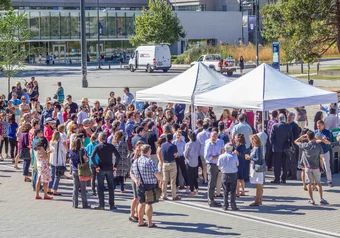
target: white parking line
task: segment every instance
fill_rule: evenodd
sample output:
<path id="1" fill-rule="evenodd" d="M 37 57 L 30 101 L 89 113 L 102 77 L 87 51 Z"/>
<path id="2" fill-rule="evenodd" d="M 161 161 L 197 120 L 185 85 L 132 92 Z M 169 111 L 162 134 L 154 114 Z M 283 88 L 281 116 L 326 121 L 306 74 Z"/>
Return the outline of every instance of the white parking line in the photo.
<path id="1" fill-rule="evenodd" d="M 313 228 L 310 228 L 283 222 L 262 218 L 255 216 L 244 214 L 238 212 L 226 211 L 218 210 L 214 208 L 210 208 L 200 204 L 190 202 L 180 201 L 173 202 L 168 200 L 167 202 L 177 205 L 191 208 L 202 211 L 209 212 L 225 216 L 230 216 L 241 219 L 254 222 L 261 223 L 273 226 L 291 230 L 307 233 L 309 234 L 316 235 L 320 237 L 336 237 L 340 238 L 340 234 L 330 232 Z"/>

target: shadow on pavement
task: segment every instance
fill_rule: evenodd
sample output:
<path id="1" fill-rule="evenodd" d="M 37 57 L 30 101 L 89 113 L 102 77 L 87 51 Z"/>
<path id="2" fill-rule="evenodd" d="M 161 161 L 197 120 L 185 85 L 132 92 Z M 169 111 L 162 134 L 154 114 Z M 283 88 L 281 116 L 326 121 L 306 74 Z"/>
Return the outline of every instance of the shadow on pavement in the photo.
<path id="1" fill-rule="evenodd" d="M 303 210 L 316 210 L 331 211 L 336 210 L 336 209 L 326 205 L 326 206 L 315 205 L 315 206 L 310 205 L 306 206 L 300 206 L 302 205 L 297 206 L 283 205 L 269 206 L 263 205 L 265 206 L 256 207 L 252 207 L 246 206 L 248 207 L 242 207 L 239 212 L 243 212 L 264 213 L 269 213 L 287 215 L 287 214 L 292 215 L 305 215 L 306 213 L 300 211 Z"/>
<path id="2" fill-rule="evenodd" d="M 171 230 L 179 231 L 182 232 L 186 232 L 204 234 L 209 235 L 230 236 L 237 236 L 242 235 L 238 233 L 224 232 L 221 230 L 229 230 L 233 229 L 230 227 L 216 226 L 215 224 L 201 223 L 194 223 L 176 222 L 156 221 L 154 221 L 161 225 L 165 225 L 165 227 L 158 226 L 158 229 Z"/>

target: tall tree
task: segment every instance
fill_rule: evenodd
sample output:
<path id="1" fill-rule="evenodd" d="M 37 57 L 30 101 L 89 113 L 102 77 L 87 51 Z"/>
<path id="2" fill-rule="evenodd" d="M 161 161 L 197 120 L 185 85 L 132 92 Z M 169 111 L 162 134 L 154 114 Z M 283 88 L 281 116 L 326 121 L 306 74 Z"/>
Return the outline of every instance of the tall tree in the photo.
<path id="1" fill-rule="evenodd" d="M 24 63 L 28 55 L 28 51 L 26 51 L 24 42 L 29 38 L 29 34 L 26 15 L 25 13 L 17 13 L 12 9 L 0 15 L 0 68 L 2 68 L 2 73 L 7 77 L 8 81 L 8 92 L 10 92 L 10 82 L 11 78 L 24 68 Z"/>
<path id="2" fill-rule="evenodd" d="M 336 45 L 340 53 L 340 0 L 280 0 L 275 4 L 270 4 L 265 6 L 262 11 L 264 30 L 263 35 L 267 40 L 272 41 L 279 40 L 284 42 L 283 47 L 285 50 L 287 60 L 302 60 L 310 64 L 320 57 L 331 47 Z"/>
<path id="3" fill-rule="evenodd" d="M 0 8 L 4 8 L 6 10 L 10 9 L 11 5 L 11 0 L 0 0 Z"/>
<path id="4" fill-rule="evenodd" d="M 178 18 L 172 14 L 172 7 L 168 5 L 167 1 L 163 0 L 150 0 L 148 5 L 148 9 L 143 8 L 141 16 L 136 17 L 135 22 L 135 34 L 130 39 L 131 45 L 137 45 L 149 43 L 153 43 L 157 44 L 162 43 L 168 43 L 172 44 L 180 40 L 180 38 L 184 38 L 186 34 Z"/>

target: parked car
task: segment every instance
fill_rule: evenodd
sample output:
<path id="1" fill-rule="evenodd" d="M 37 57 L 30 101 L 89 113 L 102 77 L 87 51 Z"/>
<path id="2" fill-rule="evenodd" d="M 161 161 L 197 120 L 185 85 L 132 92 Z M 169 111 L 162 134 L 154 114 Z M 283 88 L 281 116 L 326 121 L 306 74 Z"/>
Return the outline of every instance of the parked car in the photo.
<path id="1" fill-rule="evenodd" d="M 155 70 L 163 70 L 163 72 L 167 72 L 171 67 L 171 55 L 169 47 L 167 44 L 159 44 L 161 45 L 140 46 L 133 52 L 129 61 L 129 68 L 131 72 L 142 69 L 147 72 L 151 73 Z"/>
<path id="2" fill-rule="evenodd" d="M 237 67 L 236 64 L 235 60 L 231 58 L 228 58 L 224 60 L 222 58 L 219 54 L 206 54 L 208 55 L 203 55 L 199 57 L 197 61 L 192 62 L 191 65 L 192 66 L 200 62 L 213 69 L 219 72 L 224 73 L 226 72 L 228 76 L 232 76 L 234 72 L 236 72 Z"/>

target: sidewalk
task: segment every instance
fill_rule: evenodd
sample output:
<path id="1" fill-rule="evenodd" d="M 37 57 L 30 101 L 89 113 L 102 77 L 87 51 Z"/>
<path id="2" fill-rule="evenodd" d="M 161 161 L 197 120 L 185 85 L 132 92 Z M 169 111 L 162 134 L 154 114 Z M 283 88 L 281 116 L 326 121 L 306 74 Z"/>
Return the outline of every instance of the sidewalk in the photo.
<path id="1" fill-rule="evenodd" d="M 286 185 L 273 185 L 269 184 L 272 174 L 267 176 L 267 183 L 264 188 L 264 195 L 263 206 L 251 208 L 247 205 L 254 200 L 255 189 L 247 183 L 247 196 L 237 200 L 239 212 L 223 211 L 219 208 L 208 208 L 206 200 L 206 187 L 199 187 L 199 196 L 189 197 L 181 191 L 182 201 L 176 202 L 171 201 L 161 202 L 154 206 L 155 215 L 154 220 L 159 227 L 155 229 L 139 228 L 135 224 L 128 221 L 128 215 L 132 194 L 129 186 L 126 187 L 130 194 L 122 194 L 116 190 L 116 204 L 118 209 L 112 212 L 106 211 L 85 210 L 72 208 L 72 180 L 61 180 L 59 192 L 63 193 L 63 197 L 56 197 L 51 201 L 36 201 L 30 184 L 22 181 L 22 171 L 13 169 L 8 160 L 0 163 L 0 215 L 0 223 L 3 227 L 0 231 L 0 237 L 35 237 L 39 235 L 43 237 L 48 235 L 52 237 L 78 237 L 81 229 L 85 237 L 98 236 L 103 237 L 107 236 L 122 237 L 139 237 L 142 231 L 144 237 L 196 237 L 236 237 L 302 237 L 340 237 L 340 231 L 339 220 L 340 212 L 339 195 L 340 175 L 334 175 L 334 188 L 325 188 L 324 197 L 329 201 L 331 205 L 319 206 L 312 206 L 308 204 L 308 194 L 303 190 L 299 181 L 290 182 Z M 90 196 L 89 188 L 89 202 L 94 206 L 98 205 L 97 197 Z M 316 202 L 319 196 L 314 193 Z"/>

